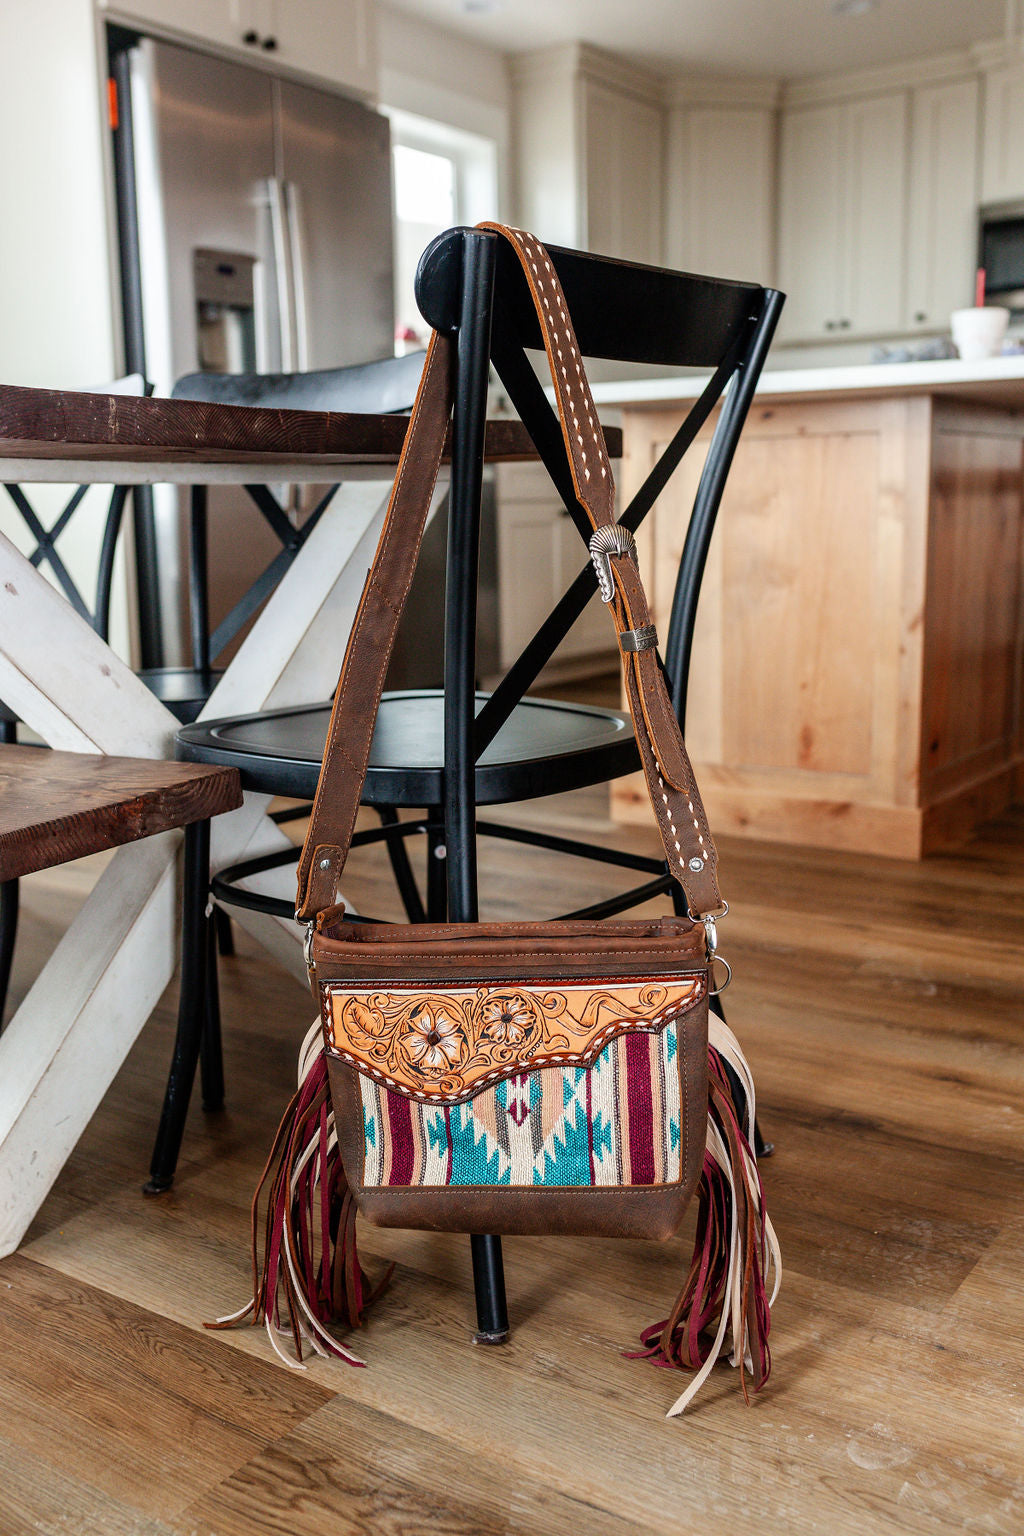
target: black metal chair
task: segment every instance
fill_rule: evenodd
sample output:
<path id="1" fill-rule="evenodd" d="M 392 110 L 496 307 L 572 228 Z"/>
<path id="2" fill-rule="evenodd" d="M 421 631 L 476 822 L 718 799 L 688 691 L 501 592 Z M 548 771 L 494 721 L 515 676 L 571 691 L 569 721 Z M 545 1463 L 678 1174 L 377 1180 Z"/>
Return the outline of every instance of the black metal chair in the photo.
<path id="1" fill-rule="evenodd" d="M 362 800 L 379 812 L 382 825 L 359 832 L 353 842 L 385 841 L 410 921 L 474 921 L 478 912 L 476 836 L 485 833 L 635 870 L 649 876 L 640 886 L 569 915 L 605 916 L 678 888 L 659 860 L 477 820 L 477 806 L 526 799 L 614 778 L 640 766 L 628 714 L 523 696 L 597 588 L 594 569 L 581 548 L 581 573 L 498 687 L 489 696 L 477 692 L 475 674 L 476 585 L 487 374 L 492 361 L 585 543 L 591 528 L 573 493 L 558 421 L 524 349 L 540 347 L 539 332 L 520 268 L 504 242 L 488 232 L 454 229 L 433 243 L 422 260 L 416 289 L 429 324 L 454 335 L 457 354 L 445 601 L 444 689 L 384 695 Z M 688 530 L 664 652 L 674 706 L 682 720 L 697 598 L 713 526 L 742 425 L 784 300 L 782 294 L 759 286 L 719 281 L 551 248 L 584 355 L 708 370 L 712 377 L 620 521 L 635 531 L 729 385 L 708 453 Z M 316 786 L 329 712 L 329 704 L 186 726 L 177 736 L 180 756 L 239 767 L 246 789 L 308 797 Z M 507 1324 L 499 1240 L 480 1236 L 472 1239 L 480 1335 L 505 1336 Z M 153 1188 L 166 1187 L 173 1175 L 191 1083 L 172 1072 L 153 1161 Z M 211 883 L 216 900 L 290 916 L 290 904 L 240 889 L 237 881 L 293 857 L 288 851 L 221 871 Z M 408 836 L 426 831 L 425 898 L 416 883 L 404 848 Z M 192 1046 L 180 1042 L 176 1057 L 195 1066 L 204 1021 L 196 1015 Z M 204 1045 L 212 1063 L 219 1047 L 208 1027 Z M 399 821 L 398 809 L 421 808 L 423 815 Z"/>
<path id="2" fill-rule="evenodd" d="M 267 485 L 251 484 L 244 489 L 282 547 L 225 616 L 211 624 L 208 572 L 208 496 L 205 484 L 191 487 L 189 514 L 189 607 L 191 658 L 186 666 L 145 668 L 139 675 L 182 723 L 194 721 L 220 677 L 216 661 L 248 623 L 285 574 L 337 492 L 337 485 L 327 487 L 318 502 L 297 526 Z M 172 388 L 171 398 L 244 406 L 363 413 L 405 413 L 411 409 L 422 368 L 423 352 L 358 364 L 294 374 L 226 374 L 199 372 L 183 376 Z"/>

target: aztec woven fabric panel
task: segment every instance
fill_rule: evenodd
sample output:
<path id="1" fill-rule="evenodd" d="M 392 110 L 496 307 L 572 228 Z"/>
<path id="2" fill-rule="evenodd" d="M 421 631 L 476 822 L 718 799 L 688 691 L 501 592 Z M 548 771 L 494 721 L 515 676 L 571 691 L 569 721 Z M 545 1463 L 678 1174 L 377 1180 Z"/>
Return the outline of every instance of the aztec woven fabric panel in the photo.
<path id="1" fill-rule="evenodd" d="M 512 985 L 431 983 L 430 987 L 324 983 L 321 994 L 329 1051 L 358 1072 L 364 1130 L 364 1187 L 646 1187 L 678 1183 L 683 1176 L 682 1107 L 686 1098 L 678 1031 L 705 994 L 704 978 L 691 973 L 623 982 L 600 979 Z"/>
<path id="2" fill-rule="evenodd" d="M 368 1187 L 402 1186 L 627 1187 L 678 1183 L 682 1173 L 680 1068 L 675 1023 L 658 1033 L 630 1033 L 614 1039 L 589 1067 L 555 1067 L 509 1076 L 462 1104 L 424 1105 L 360 1075 L 365 1141 L 363 1183 Z"/>

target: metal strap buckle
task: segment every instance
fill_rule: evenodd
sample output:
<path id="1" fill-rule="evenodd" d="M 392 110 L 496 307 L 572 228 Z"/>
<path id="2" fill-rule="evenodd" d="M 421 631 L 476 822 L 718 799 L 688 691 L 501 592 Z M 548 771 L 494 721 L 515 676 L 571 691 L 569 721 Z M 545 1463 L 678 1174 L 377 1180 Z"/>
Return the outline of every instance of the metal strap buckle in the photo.
<path id="1" fill-rule="evenodd" d="M 602 600 L 609 605 L 614 599 L 614 578 L 611 563 L 611 556 L 628 556 L 636 562 L 636 543 L 632 532 L 618 523 L 601 525 L 591 536 L 588 546 L 597 577 Z"/>

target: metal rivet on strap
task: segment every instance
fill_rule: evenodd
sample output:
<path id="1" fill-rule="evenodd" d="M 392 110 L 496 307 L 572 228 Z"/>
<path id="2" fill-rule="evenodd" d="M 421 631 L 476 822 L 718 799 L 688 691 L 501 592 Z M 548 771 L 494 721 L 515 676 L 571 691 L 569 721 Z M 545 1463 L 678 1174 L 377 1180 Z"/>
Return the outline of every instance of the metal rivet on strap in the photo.
<path id="1" fill-rule="evenodd" d="M 329 870 L 331 866 L 331 862 L 329 858 L 323 858 L 319 863 L 319 868 L 324 871 Z"/>
<path id="2" fill-rule="evenodd" d="M 705 861 L 697 856 L 689 858 L 688 865 L 689 869 L 694 873 L 698 873 L 703 870 Z"/>

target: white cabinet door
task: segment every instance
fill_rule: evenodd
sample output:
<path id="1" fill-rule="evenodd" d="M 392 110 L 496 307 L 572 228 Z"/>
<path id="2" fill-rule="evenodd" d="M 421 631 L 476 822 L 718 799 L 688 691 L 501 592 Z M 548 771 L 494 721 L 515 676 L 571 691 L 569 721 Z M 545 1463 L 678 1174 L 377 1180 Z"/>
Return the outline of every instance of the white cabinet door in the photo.
<path id="1" fill-rule="evenodd" d="M 981 200 L 985 203 L 1024 197 L 1024 62 L 1017 62 L 986 71 L 984 81 L 982 175 L 981 180 Z"/>
<path id="2" fill-rule="evenodd" d="M 586 217 L 586 246 L 591 251 L 628 260 L 658 264 L 661 260 L 663 153 L 663 123 L 661 110 L 649 103 L 587 80 L 582 83 L 584 124 L 582 174 Z"/>
<path id="3" fill-rule="evenodd" d="M 978 85 L 975 78 L 915 89 L 912 106 L 905 328 L 909 330 L 945 330 L 952 310 L 970 304 L 976 258 L 976 203 L 978 116 Z"/>
<path id="4" fill-rule="evenodd" d="M 907 92 L 899 91 L 837 104 L 793 109 L 784 115 L 781 136 L 778 285 L 790 296 L 783 317 L 783 340 L 841 339 L 897 332 L 902 325 L 906 182 Z"/>
<path id="5" fill-rule="evenodd" d="M 376 29 L 371 0 L 100 0 L 100 4 L 125 20 L 153 27 L 158 33 L 183 40 L 198 40 L 272 65 L 276 63 L 363 95 L 377 94 Z"/>
<path id="6" fill-rule="evenodd" d="M 844 109 L 845 144 L 844 149 L 845 198 L 843 283 L 839 331 L 864 335 L 899 331 L 903 318 L 903 288 L 906 230 L 906 156 L 908 104 L 907 92 L 896 92 L 849 103 Z"/>
<path id="7" fill-rule="evenodd" d="M 770 284 L 774 278 L 775 113 L 771 108 L 711 105 L 677 108 L 671 113 L 666 182 L 666 265 L 701 274 Z"/>
<path id="8" fill-rule="evenodd" d="M 587 551 L 573 523 L 560 504 L 545 470 L 539 465 L 498 465 L 498 549 L 499 665 L 505 669 L 515 660 L 587 561 Z M 615 646 L 613 629 L 603 604 L 596 595 L 557 652 L 555 661 L 581 661 L 593 655 L 603 665 Z"/>
<path id="9" fill-rule="evenodd" d="M 123 17 L 141 24 L 148 23 L 163 33 L 173 37 L 198 39 L 223 47 L 251 52 L 258 49 L 260 38 L 258 29 L 257 0 L 100 0 L 101 5 Z"/>
<path id="10" fill-rule="evenodd" d="M 817 338 L 836 333 L 840 321 L 843 192 L 843 108 L 832 105 L 790 111 L 784 115 L 781 129 L 778 270 L 779 287 L 787 294 L 780 340 Z"/>
<path id="11" fill-rule="evenodd" d="M 375 95 L 377 88 L 376 34 L 370 0 L 255 0 L 261 14 L 259 29 L 264 47 L 273 40 L 273 54 L 282 64 L 368 95 Z"/>

